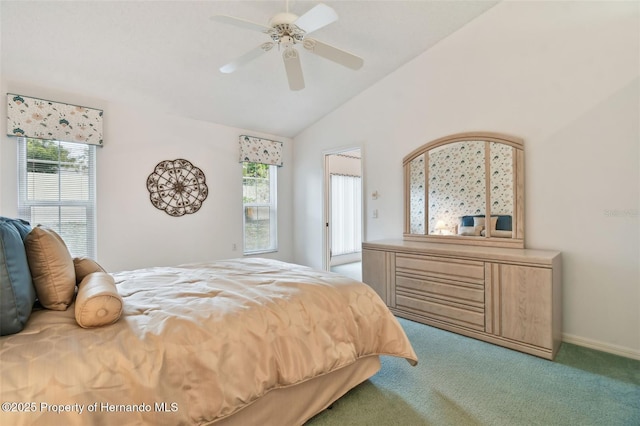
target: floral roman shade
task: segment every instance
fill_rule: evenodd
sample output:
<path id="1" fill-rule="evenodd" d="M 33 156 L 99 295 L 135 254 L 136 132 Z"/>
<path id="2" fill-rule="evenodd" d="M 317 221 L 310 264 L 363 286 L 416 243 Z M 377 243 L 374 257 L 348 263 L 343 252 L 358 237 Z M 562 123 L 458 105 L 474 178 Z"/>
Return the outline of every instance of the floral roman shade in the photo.
<path id="1" fill-rule="evenodd" d="M 7 135 L 31 138 L 83 143 L 102 146 L 103 142 L 103 111 L 101 110 L 55 102 L 13 94 L 7 94 Z"/>
<path id="2" fill-rule="evenodd" d="M 245 135 L 241 135 L 239 139 L 240 149 L 240 162 L 251 162 L 271 165 L 282 166 L 282 153 L 283 143 L 281 142 L 258 138 Z"/>

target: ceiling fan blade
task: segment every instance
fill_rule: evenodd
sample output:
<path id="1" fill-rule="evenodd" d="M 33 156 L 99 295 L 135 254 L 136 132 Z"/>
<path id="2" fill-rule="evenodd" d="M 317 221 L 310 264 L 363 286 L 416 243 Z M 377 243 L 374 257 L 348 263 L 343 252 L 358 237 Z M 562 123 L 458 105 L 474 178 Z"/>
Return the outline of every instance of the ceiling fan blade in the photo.
<path id="1" fill-rule="evenodd" d="M 241 56 L 232 62 L 220 67 L 220 72 L 225 73 L 231 73 L 235 71 L 240 67 L 251 61 L 259 56 L 263 53 L 269 51 L 275 44 L 271 42 L 267 42 L 260 45 Z"/>
<path id="2" fill-rule="evenodd" d="M 283 59 L 290 89 L 296 91 L 305 88 L 303 75 L 299 56 L 297 51 L 294 48 L 290 47 L 283 52 Z"/>
<path id="3" fill-rule="evenodd" d="M 360 69 L 363 65 L 364 62 L 362 58 L 343 50 L 313 39 L 305 38 L 303 42 L 303 47 L 315 54 L 349 68 L 356 70 Z"/>
<path id="4" fill-rule="evenodd" d="M 293 24 L 303 30 L 308 34 L 334 22 L 338 20 L 338 16 L 334 9 L 322 3 L 317 5 L 301 16 L 296 19 Z"/>
<path id="5" fill-rule="evenodd" d="M 210 19 L 215 21 L 224 23 L 247 29 L 256 31 L 261 32 L 270 31 L 271 27 L 240 18 L 230 16 L 226 15 L 213 15 Z"/>

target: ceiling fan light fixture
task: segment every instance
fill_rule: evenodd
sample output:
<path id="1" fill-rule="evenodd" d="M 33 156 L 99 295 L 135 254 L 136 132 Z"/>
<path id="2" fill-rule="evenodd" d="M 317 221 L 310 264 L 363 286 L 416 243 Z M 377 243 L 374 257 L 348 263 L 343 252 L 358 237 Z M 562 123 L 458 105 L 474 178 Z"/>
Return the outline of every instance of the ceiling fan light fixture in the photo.
<path id="1" fill-rule="evenodd" d="M 298 52 L 292 47 L 289 47 L 285 49 L 283 53 L 283 57 L 285 60 L 294 59 L 298 58 L 299 56 Z"/>
<path id="2" fill-rule="evenodd" d="M 291 36 L 285 35 L 280 38 L 280 45 L 286 49 L 289 49 L 295 42 L 295 41 Z"/>
<path id="3" fill-rule="evenodd" d="M 270 50 L 274 47 L 275 44 L 272 42 L 264 42 L 260 47 L 262 50 L 266 52 Z"/>
<path id="4" fill-rule="evenodd" d="M 302 41 L 304 37 L 305 33 L 304 31 L 294 25 L 286 24 L 281 24 L 276 26 L 275 26 L 265 32 L 271 37 L 274 42 L 280 43 L 283 37 L 290 37 L 294 43 Z"/>

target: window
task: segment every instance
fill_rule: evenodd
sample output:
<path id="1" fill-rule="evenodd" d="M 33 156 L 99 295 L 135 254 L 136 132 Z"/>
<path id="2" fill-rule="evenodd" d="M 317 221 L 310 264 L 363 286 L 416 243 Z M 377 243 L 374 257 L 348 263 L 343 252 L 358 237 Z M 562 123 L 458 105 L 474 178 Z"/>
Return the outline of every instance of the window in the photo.
<path id="1" fill-rule="evenodd" d="M 243 162 L 243 217 L 244 239 L 243 247 L 244 254 L 251 254 L 277 251 L 277 210 L 276 206 L 277 166 L 250 162 Z"/>
<path id="2" fill-rule="evenodd" d="M 30 222 L 33 226 L 40 224 L 56 231 L 64 240 L 72 256 L 87 256 L 96 259 L 95 156 L 95 145 L 25 138 L 18 138 L 18 151 L 19 193 L 18 208 L 20 217 Z"/>

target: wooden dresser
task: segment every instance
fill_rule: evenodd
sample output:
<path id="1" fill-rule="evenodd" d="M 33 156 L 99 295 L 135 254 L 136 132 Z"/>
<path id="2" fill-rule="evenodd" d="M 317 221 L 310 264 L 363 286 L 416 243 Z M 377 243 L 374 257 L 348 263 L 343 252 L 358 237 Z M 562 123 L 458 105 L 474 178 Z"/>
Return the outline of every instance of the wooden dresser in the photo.
<path id="1" fill-rule="evenodd" d="M 472 246 L 399 240 L 364 242 L 362 258 L 363 281 L 372 287 L 386 303 L 392 312 L 398 316 L 548 359 L 553 359 L 561 343 L 561 253 L 556 251 Z"/>

